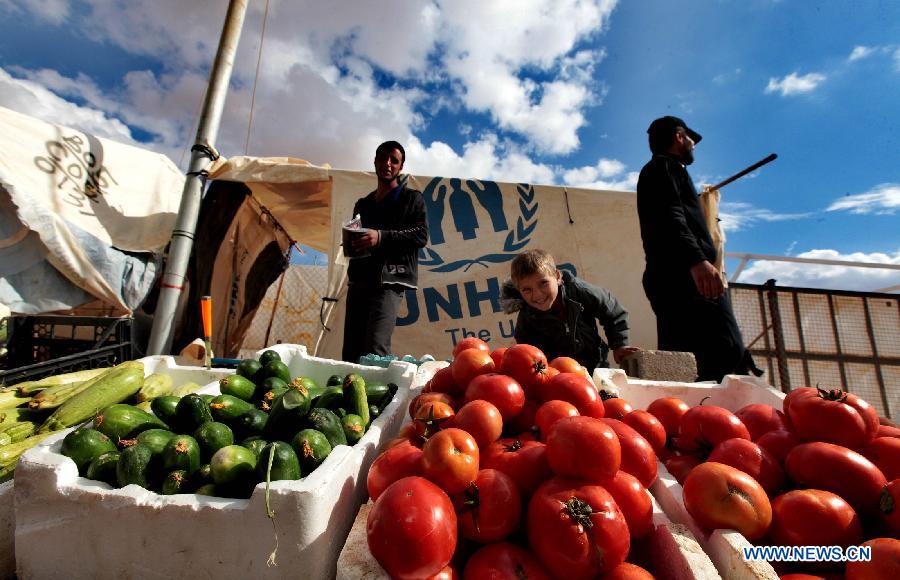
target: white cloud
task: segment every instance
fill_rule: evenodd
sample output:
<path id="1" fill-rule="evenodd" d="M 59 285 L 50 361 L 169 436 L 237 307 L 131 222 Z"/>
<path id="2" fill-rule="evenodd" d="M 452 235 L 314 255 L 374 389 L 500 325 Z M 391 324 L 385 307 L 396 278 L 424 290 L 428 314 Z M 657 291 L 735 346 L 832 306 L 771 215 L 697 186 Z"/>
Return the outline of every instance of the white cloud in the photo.
<path id="1" fill-rule="evenodd" d="M 635 191 L 639 172 L 626 172 L 626 166 L 620 161 L 613 159 L 601 158 L 596 165 L 570 169 L 562 172 L 562 182 L 570 186 L 594 189 Z"/>
<path id="2" fill-rule="evenodd" d="M 861 46 L 855 46 L 848 57 L 848 61 L 852 62 L 858 60 L 865 58 L 872 55 L 876 50 L 874 47 Z"/>
<path id="3" fill-rule="evenodd" d="M 786 286 L 867 291 L 889 288 L 900 284 L 900 274 L 897 270 L 828 265 L 807 264 L 790 262 L 756 261 L 743 271 L 739 278 L 740 282 L 760 284 L 769 279 L 775 279 L 778 285 Z M 846 254 L 830 249 L 816 249 L 796 255 L 796 257 L 900 265 L 900 250 L 892 254 L 877 252 L 873 253 L 855 252 Z"/>
<path id="4" fill-rule="evenodd" d="M 502 143 L 493 135 L 487 135 L 479 141 L 467 143 L 463 148 L 463 155 L 457 154 L 447 143 L 435 142 L 426 147 L 415 138 L 407 148 L 411 164 L 403 169 L 419 175 L 443 176 L 462 175 L 479 179 L 488 179 L 499 181 L 551 184 L 555 182 L 555 170 L 547 165 L 535 163 L 529 157 L 508 144 Z"/>
<path id="5" fill-rule="evenodd" d="M 39 19 L 54 25 L 62 24 L 70 15 L 70 0 L 34 0 L 28 3 L 28 7 Z M 9 5 L 5 1 L 0 4 Z"/>
<path id="6" fill-rule="evenodd" d="M 712 80 L 713 84 L 722 85 L 736 81 L 740 76 L 742 72 L 742 68 L 738 67 L 733 70 L 718 74 Z"/>
<path id="7" fill-rule="evenodd" d="M 895 69 L 895 70 L 900 71 L 900 47 L 898 47 L 893 53 L 893 58 Z"/>
<path id="8" fill-rule="evenodd" d="M 819 73 L 811 73 L 801 76 L 793 72 L 781 79 L 770 78 L 764 92 L 767 94 L 776 92 L 781 94 L 781 96 L 788 96 L 813 92 L 820 84 L 826 80 L 826 76 Z"/>
<path id="9" fill-rule="evenodd" d="M 855 214 L 868 214 L 893 215 L 900 207 L 900 184 L 894 183 L 885 183 L 877 186 L 865 193 L 849 195 L 834 201 L 828 207 L 825 211 L 848 211 Z"/>
<path id="10" fill-rule="evenodd" d="M 796 220 L 810 217 L 811 213 L 777 213 L 764 208 L 757 208 L 751 204 L 740 202 L 721 202 L 719 210 L 719 216 L 723 230 L 727 232 L 741 231 L 752 227 L 760 222 L 774 222 Z"/>

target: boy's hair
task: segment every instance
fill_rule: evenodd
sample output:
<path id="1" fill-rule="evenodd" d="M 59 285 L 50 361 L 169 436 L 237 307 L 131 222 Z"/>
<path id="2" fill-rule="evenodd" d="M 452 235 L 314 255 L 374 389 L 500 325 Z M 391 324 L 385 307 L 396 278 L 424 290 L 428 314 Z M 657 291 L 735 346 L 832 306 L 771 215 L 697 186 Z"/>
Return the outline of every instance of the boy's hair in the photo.
<path id="1" fill-rule="evenodd" d="M 511 263 L 511 277 L 514 282 L 518 282 L 522 278 L 536 274 L 544 274 L 552 276 L 556 274 L 557 268 L 554 259 L 550 253 L 544 250 L 538 249 L 523 252 L 517 255 Z"/>

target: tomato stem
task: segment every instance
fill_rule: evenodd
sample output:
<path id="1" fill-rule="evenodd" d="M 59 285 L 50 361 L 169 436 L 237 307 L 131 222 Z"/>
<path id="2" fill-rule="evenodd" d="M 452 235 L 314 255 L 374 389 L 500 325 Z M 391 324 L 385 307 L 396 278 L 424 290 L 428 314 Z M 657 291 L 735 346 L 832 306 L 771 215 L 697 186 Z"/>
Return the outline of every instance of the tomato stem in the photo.
<path id="1" fill-rule="evenodd" d="M 506 452 L 516 452 L 522 448 L 522 443 L 519 439 L 515 439 L 512 443 L 504 447 Z"/>
<path id="2" fill-rule="evenodd" d="M 474 481 L 471 481 L 468 488 L 464 491 L 464 500 L 462 506 L 461 513 L 472 512 L 472 516 L 473 522 L 476 532 L 480 534 L 480 529 L 478 521 L 478 516 L 480 504 L 480 491 L 477 485 Z"/>

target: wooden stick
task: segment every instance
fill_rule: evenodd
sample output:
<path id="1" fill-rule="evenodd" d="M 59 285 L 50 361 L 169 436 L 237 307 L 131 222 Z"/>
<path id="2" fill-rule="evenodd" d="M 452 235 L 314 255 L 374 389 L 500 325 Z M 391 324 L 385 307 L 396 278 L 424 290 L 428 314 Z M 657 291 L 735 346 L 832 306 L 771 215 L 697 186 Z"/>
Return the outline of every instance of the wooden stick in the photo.
<path id="1" fill-rule="evenodd" d="M 770 155 L 719 183 L 710 187 L 710 190 L 718 190 L 743 176 L 764 165 L 776 159 L 778 154 L 772 153 Z"/>

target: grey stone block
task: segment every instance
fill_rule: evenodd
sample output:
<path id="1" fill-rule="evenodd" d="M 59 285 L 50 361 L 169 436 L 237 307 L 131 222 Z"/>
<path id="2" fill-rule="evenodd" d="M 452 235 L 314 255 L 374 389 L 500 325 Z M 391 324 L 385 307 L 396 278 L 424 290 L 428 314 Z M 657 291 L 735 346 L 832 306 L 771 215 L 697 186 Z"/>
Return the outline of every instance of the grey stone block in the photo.
<path id="1" fill-rule="evenodd" d="M 625 358 L 622 363 L 621 368 L 630 376 L 645 380 L 654 380 L 680 382 L 695 382 L 697 378 L 697 370 L 696 361 L 693 353 L 687 352 L 648 350 L 644 350 L 635 353 Z"/>

